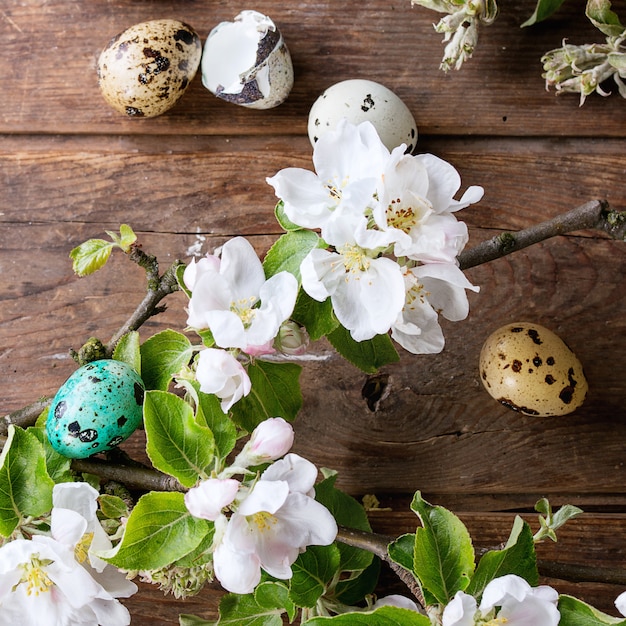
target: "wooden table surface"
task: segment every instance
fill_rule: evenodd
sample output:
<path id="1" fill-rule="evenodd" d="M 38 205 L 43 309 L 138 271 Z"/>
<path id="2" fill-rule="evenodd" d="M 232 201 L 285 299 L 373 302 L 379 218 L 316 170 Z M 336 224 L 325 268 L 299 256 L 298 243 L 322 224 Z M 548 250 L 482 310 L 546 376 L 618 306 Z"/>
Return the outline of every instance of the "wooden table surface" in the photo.
<path id="1" fill-rule="evenodd" d="M 607 199 L 615 209 L 626 208 L 626 102 L 615 93 L 606 99 L 593 94 L 581 108 L 577 96 L 545 91 L 539 57 L 567 37 L 572 44 L 601 40 L 584 16 L 584 1 L 567 2 L 553 20 L 532 28 L 518 28 L 533 11 L 535 1 L 504 2 L 496 24 L 483 30 L 477 52 L 461 71 L 444 74 L 438 69 L 443 47 L 432 26 L 439 16 L 406 0 L 304 0 L 294 3 L 259 0 L 251 7 L 221 0 L 2 0 L 0 14 L 0 416 L 54 392 L 76 366 L 67 353 L 94 334 L 106 341 L 136 307 L 145 285 L 141 271 L 116 254 L 108 268 L 85 279 L 74 276 L 68 254 L 78 243 L 128 222 L 138 234 L 145 250 L 158 255 L 164 268 L 174 258 L 186 259 L 201 245 L 205 253 L 234 235 L 245 235 L 262 255 L 280 233 L 273 216 L 275 197 L 265 178 L 288 166 L 312 168 L 306 125 L 309 107 L 326 87 L 345 78 L 369 78 L 385 84 L 407 102 L 421 131 L 416 151 L 434 153 L 458 167 L 464 187 L 475 184 L 485 187 L 485 199 L 458 215 L 470 225 L 470 246 L 503 231 L 524 228 L 595 198 Z M 362 393 L 368 377 L 337 357 L 325 343 L 313 346 L 318 357 L 303 372 L 305 407 L 296 422 L 296 450 L 319 465 L 339 470 L 339 486 L 356 496 L 373 493 L 391 510 L 371 513 L 374 529 L 397 535 L 415 529 L 416 519 L 408 510 L 409 497 L 419 488 L 430 502 L 453 508 L 466 522 L 480 546 L 506 539 L 515 511 L 530 512 L 536 500 L 546 495 L 555 506 L 569 501 L 587 512 L 563 528 L 559 543 L 540 546 L 539 557 L 585 565 L 623 568 L 626 554 L 626 332 L 626 244 L 587 230 L 559 237 L 466 272 L 482 291 L 470 295 L 471 312 L 467 321 L 444 325 L 447 344 L 440 356 L 402 356 L 400 363 L 384 368 L 390 392 L 372 412 Z M 213 26 L 250 7 L 270 15 L 280 27 L 294 60 L 295 85 L 287 102 L 271 111 L 253 111 L 220 101 L 202 87 L 199 74 L 175 109 L 156 119 L 128 119 L 109 108 L 100 96 L 95 69 L 98 53 L 111 37 L 134 23 L 166 16 L 189 22 L 204 39 Z M 591 388 L 585 405 L 569 417 L 543 419 L 522 416 L 489 399 L 478 378 L 478 357 L 483 340 L 499 325 L 520 319 L 547 325 L 560 335 L 581 359 Z M 181 604 L 146 585 L 128 604 L 135 624 L 176 624 L 179 611 L 214 619 L 221 590 L 216 586 Z M 613 602 L 622 586 L 550 579 L 552 585 L 614 614 Z M 144 338 L 165 327 L 183 329 L 186 319 L 184 295 L 171 296 L 167 312 L 142 327 Z"/>

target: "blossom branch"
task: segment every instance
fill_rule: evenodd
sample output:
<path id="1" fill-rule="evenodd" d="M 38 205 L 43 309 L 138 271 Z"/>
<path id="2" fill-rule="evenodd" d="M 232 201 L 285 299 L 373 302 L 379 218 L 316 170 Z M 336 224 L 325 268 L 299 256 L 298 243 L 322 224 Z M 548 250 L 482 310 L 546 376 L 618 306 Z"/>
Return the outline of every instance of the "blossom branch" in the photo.
<path id="1" fill-rule="evenodd" d="M 595 229 L 605 232 L 610 235 L 613 239 L 626 240 L 626 212 L 621 212 L 610 210 L 608 202 L 604 200 L 592 200 L 562 215 L 514 233 L 505 232 L 479 244 L 472 248 L 461 253 L 458 257 L 460 267 L 464 270 L 491 261 L 545 240 L 555 236 L 580 230 Z"/>

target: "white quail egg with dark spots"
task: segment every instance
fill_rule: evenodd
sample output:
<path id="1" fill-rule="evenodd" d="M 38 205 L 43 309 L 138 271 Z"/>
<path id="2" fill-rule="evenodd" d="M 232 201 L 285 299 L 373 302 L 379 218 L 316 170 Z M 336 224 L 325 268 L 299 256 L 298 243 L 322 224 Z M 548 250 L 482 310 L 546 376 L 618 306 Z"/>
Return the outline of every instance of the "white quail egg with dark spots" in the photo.
<path id="1" fill-rule="evenodd" d="M 481 379 L 488 393 L 502 404 L 523 414 L 542 417 L 566 415 L 574 411 L 583 404 L 588 388 L 581 363 L 568 346 L 552 331 L 542 326 L 526 322 L 517 322 L 503 326 L 489 336 L 482 347 L 479 366 Z"/>
<path id="2" fill-rule="evenodd" d="M 114 109 L 131 117 L 153 117 L 161 114 L 173 107 L 186 90 L 194 77 L 200 64 L 202 48 L 199 36 L 189 25 L 173 19 L 158 19 L 134 25 L 113 38 L 100 54 L 97 65 L 99 85 L 105 99 Z"/>
<path id="3" fill-rule="evenodd" d="M 382 142 L 390 151 L 402 144 L 406 144 L 406 152 L 412 153 L 416 145 L 418 134 L 416 122 L 407 105 L 392 91 L 380 83 L 363 79 L 352 79 L 337 83 L 327 88 L 314 103 L 310 110 L 308 121 L 308 135 L 313 146 L 323 134 L 333 129 L 343 117 L 355 126 L 367 120 L 375 127 Z"/>
<path id="4" fill-rule="evenodd" d="M 222 22 L 212 29 L 206 40 L 202 57 L 202 81 L 204 86 L 219 98 L 248 108 L 265 109 L 276 107 L 286 99 L 292 89 L 294 78 L 291 57 L 280 31 L 269 17 L 256 11 L 246 10 L 237 15 L 232 22 Z"/>
<path id="5" fill-rule="evenodd" d="M 94 454 L 112 449 L 127 439 L 141 423 L 143 413 L 144 385 L 139 375 L 126 363 L 115 360 L 103 359 L 85 365 L 76 370 L 59 389 L 50 406 L 46 422 L 46 433 L 51 446 L 59 453 L 70 458 L 86 458 Z"/>

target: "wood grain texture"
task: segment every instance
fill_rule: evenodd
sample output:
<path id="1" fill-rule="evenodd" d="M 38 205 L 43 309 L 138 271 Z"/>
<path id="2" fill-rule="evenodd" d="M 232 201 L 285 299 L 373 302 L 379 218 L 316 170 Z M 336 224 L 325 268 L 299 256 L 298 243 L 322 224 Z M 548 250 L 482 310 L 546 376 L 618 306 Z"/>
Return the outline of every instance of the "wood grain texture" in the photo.
<path id="1" fill-rule="evenodd" d="M 253 7 L 272 16 L 283 32 L 295 63 L 296 83 L 288 101 L 273 111 L 250 111 L 216 100 L 196 79 L 177 106 L 164 116 L 147 120 L 127 119 L 107 107 L 98 91 L 95 69 L 97 55 L 109 38 L 135 22 L 174 16 L 193 25 L 204 40 L 211 27 L 240 10 L 225 0 L 99 0 L 85 3 L 59 0 L 6 0 L 0 8 L 0 376 L 3 382 L 0 416 L 55 391 L 75 367 L 67 352 L 95 335 L 106 341 L 120 327 L 142 297 L 144 274 L 117 253 L 105 270 L 81 280 L 72 274 L 68 252 L 81 242 L 128 223 L 135 229 L 145 250 L 158 256 L 162 265 L 212 250 L 234 235 L 245 235 L 263 256 L 281 232 L 272 214 L 276 199 L 265 179 L 285 167 L 313 168 L 305 124 L 310 106 L 325 87 L 344 78 L 367 77 L 384 83 L 403 98 L 416 117 L 420 133 L 417 152 L 431 152 L 451 162 L 461 173 L 463 189 L 477 183 L 485 188 L 484 200 L 458 214 L 470 225 L 470 244 L 556 216 L 593 198 L 606 198 L 616 210 L 626 207 L 625 109 L 622 98 L 593 96 L 579 109 L 577 96 L 557 96 L 544 90 L 539 58 L 566 37 L 574 44 L 598 40 L 597 32 L 583 17 L 584 1 L 570 0 L 549 23 L 520 30 L 536 2 L 501 2 L 501 15 L 493 26 L 482 30 L 478 51 L 460 72 L 440 73 L 441 37 L 431 26 L 438 16 L 405 0 L 307 1 L 288 6 L 271 0 L 261 0 Z M 383 399 L 368 406 L 367 383 L 371 378 L 340 359 L 323 340 L 314 346 L 302 376 L 305 407 L 296 423 L 296 450 L 320 465 L 338 470 L 340 486 L 357 497 L 374 492 L 388 510 L 370 512 L 374 530 L 394 535 L 413 530 L 417 520 L 408 507 L 414 490 L 462 515 L 479 547 L 505 540 L 516 512 L 537 523 L 530 511 L 539 497 L 548 496 L 555 505 L 571 502 L 590 512 L 563 528 L 559 543 L 540 546 L 539 558 L 617 568 L 624 566 L 626 497 L 623 443 L 626 437 L 626 289 L 626 245 L 587 230 L 559 237 L 466 272 L 481 293 L 470 295 L 470 317 L 464 322 L 444 323 L 446 346 L 441 355 L 414 357 L 402 353 L 400 362 L 382 369 L 387 385 Z M 484 392 L 478 374 L 478 355 L 484 339 L 498 326 L 516 320 L 530 320 L 552 328 L 571 346 L 583 364 L 591 389 L 583 407 L 567 418 L 527 418 L 502 407 Z M 135 624 L 176 624 L 180 611 L 215 620 L 221 592 L 216 584 L 182 604 L 146 584 L 128 603 Z M 559 590 L 579 596 L 614 615 L 613 600 L 622 588 L 607 583 L 552 581 Z M 168 310 L 141 328 L 143 339 L 163 328 L 184 328 L 186 297 L 179 293 L 167 298 Z M 143 459 L 141 431 L 124 448 Z M 398 584 L 386 573 L 383 590 L 398 590 Z"/>

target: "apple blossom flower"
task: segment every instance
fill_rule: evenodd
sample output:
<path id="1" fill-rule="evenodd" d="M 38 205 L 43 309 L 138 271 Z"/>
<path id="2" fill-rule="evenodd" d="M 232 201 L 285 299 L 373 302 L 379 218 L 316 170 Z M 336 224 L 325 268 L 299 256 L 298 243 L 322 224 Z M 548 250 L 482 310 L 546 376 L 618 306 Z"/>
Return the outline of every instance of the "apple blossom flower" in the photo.
<path id="1" fill-rule="evenodd" d="M 472 626 L 483 623 L 505 623 L 509 626 L 526 626 L 530 624 L 540 624 L 544 626 L 558 626 L 560 615 L 557 607 L 558 595 L 555 590 L 547 586 L 532 587 L 521 577 L 511 574 L 491 580 L 484 589 L 480 606 L 477 606 L 475 598 L 459 590 L 442 613 L 442 626 Z"/>
<path id="2" fill-rule="evenodd" d="M 329 231 L 332 223 L 340 221 L 335 213 L 354 212 L 364 219 L 363 213 L 366 208 L 373 206 L 375 192 L 390 153 L 380 139 L 373 125 L 367 121 L 355 126 L 342 118 L 334 129 L 324 134 L 315 144 L 313 154 L 315 173 L 299 168 L 285 168 L 266 181 L 274 187 L 276 195 L 283 201 L 285 214 L 294 223 L 305 228 L 321 228 L 322 238 L 333 244 Z"/>
<path id="3" fill-rule="evenodd" d="M 406 257 L 423 262 L 454 262 L 468 240 L 467 225 L 457 220 L 453 213 L 481 199 L 483 192 L 482 187 L 474 186 L 467 189 L 460 200 L 454 200 L 454 195 L 459 191 L 461 181 L 458 173 L 452 165 L 431 154 L 412 156 L 404 154 L 396 148 L 392 153 L 378 190 L 379 202 L 373 212 L 373 217 L 378 228 L 388 233 L 394 245 L 394 254 L 398 257 Z"/>
<path id="4" fill-rule="evenodd" d="M 250 438 L 241 451 L 234 460 L 233 465 L 239 468 L 244 468 L 276 460 L 285 455 L 291 449 L 294 439 L 293 427 L 287 421 L 280 417 L 264 419 L 253 431 Z"/>
<path id="5" fill-rule="evenodd" d="M 406 298 L 404 307 L 391 328 L 392 338 L 408 351 L 415 354 L 438 353 L 444 348 L 444 337 L 438 319 L 439 314 L 451 321 L 459 321 L 466 318 L 469 312 L 469 304 L 466 293 L 467 289 L 478 292 L 479 288 L 471 284 L 455 263 L 431 263 L 412 267 L 404 267 L 404 275 Z"/>
<path id="6" fill-rule="evenodd" d="M 403 307 L 405 298 L 404 282 L 401 269 L 397 262 L 385 257 L 373 258 L 368 251 L 352 243 L 346 243 L 336 252 L 315 248 L 306 256 L 301 265 L 302 287 L 313 298 L 321 302 L 330 297 L 335 314 L 342 325 L 349 330 L 352 337 L 357 341 L 371 339 L 376 335 L 388 332 Z"/>
<path id="7" fill-rule="evenodd" d="M 185 504 L 190 513 L 195 517 L 214 521 L 221 515 L 223 509 L 233 503 L 240 487 L 240 481 L 230 478 L 210 478 L 203 481 L 197 486 L 192 488 L 185 494 L 184 499 Z"/>
<path id="8" fill-rule="evenodd" d="M 136 586 L 128 580 L 126 586 L 118 585 L 118 592 L 112 593 L 99 584 L 90 571 L 76 560 L 74 548 L 51 537 L 38 535 L 31 540 L 18 539 L 5 544 L 0 549 L 0 626 L 7 626 L 72 626 L 76 624 L 123 626 L 130 624 L 130 616 L 127 610 L 115 597 L 129 597 L 137 590 Z"/>
<path id="9" fill-rule="evenodd" d="M 297 279 L 287 271 L 280 272 L 266 280 L 262 264 L 250 243 L 242 237 L 237 237 L 226 242 L 221 250 L 221 256 L 210 255 L 200 261 L 191 263 L 186 269 L 183 276 L 184 283 L 191 292 L 188 310 L 188 325 L 194 329 L 210 329 L 217 346 L 224 348 L 237 348 L 249 354 L 256 354 L 273 351 L 271 345 L 281 325 L 292 313 L 298 290 Z"/>
<path id="10" fill-rule="evenodd" d="M 290 454 L 266 470 L 244 498 L 228 521 L 226 528 L 214 551 L 214 572 L 224 588 L 234 593 L 244 594 L 252 592 L 261 579 L 261 568 L 278 579 L 289 579 L 292 575 L 291 566 L 308 545 L 328 545 L 334 541 L 337 533 L 337 524 L 329 511 L 310 496 L 318 471 L 312 463 L 294 454 Z"/>
<path id="11" fill-rule="evenodd" d="M 196 369 L 196 378 L 200 384 L 200 391 L 209 394 L 215 394 L 221 401 L 220 405 L 223 412 L 227 413 L 234 404 L 243 397 L 248 395 L 251 390 L 251 382 L 245 369 L 233 355 L 225 350 L 211 348 L 207 348 L 199 352 Z"/>

